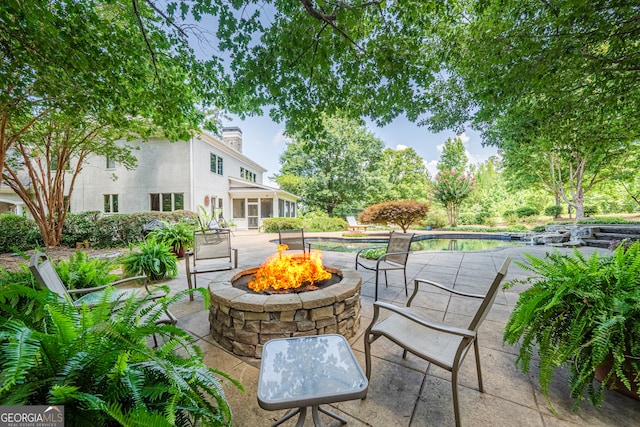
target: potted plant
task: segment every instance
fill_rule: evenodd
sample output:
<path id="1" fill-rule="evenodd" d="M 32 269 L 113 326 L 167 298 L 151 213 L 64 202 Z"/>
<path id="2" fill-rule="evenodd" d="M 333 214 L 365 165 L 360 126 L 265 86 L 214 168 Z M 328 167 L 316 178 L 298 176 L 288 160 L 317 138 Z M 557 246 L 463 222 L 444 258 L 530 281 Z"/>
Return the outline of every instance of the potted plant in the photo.
<path id="1" fill-rule="evenodd" d="M 602 406 L 605 388 L 617 388 L 638 399 L 638 387 L 640 379 L 640 241 L 628 247 L 621 245 L 614 249 L 613 255 L 602 256 L 596 252 L 587 257 L 576 249 L 571 255 L 564 255 L 554 252 L 541 259 L 525 254 L 528 263 L 516 263 L 526 270 L 535 273 L 530 279 L 510 281 L 507 287 L 519 282 L 531 285 L 520 296 L 505 328 L 504 340 L 512 345 L 522 341 L 517 362 L 526 373 L 536 349 L 539 359 L 539 380 L 542 392 L 549 399 L 549 386 L 555 370 L 563 366 L 568 366 L 570 396 L 576 400 L 573 409 L 577 410 L 584 396 L 596 407 Z M 601 386 L 593 385 L 597 370 L 603 371 Z"/>
<path id="2" fill-rule="evenodd" d="M 122 259 L 123 269 L 126 276 L 133 276 L 141 274 L 145 275 L 152 281 L 162 280 L 166 275 L 172 278 L 178 274 L 177 259 L 171 248 L 168 244 L 159 241 L 149 235 L 146 240 L 135 248 L 131 249 L 129 254 Z"/>
<path id="3" fill-rule="evenodd" d="M 193 228 L 187 223 L 180 221 L 181 222 L 173 223 L 163 222 L 163 226 L 156 228 L 149 234 L 157 240 L 170 246 L 175 255 L 179 258 L 183 258 L 186 249 L 192 245 L 193 241 Z"/>

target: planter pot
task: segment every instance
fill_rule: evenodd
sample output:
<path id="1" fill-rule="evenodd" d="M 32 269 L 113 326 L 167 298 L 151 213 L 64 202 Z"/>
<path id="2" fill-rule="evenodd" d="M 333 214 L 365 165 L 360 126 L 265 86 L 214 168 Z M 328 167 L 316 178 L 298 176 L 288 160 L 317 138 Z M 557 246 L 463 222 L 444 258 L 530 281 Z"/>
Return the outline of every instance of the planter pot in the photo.
<path id="1" fill-rule="evenodd" d="M 621 394 L 628 396 L 637 400 L 640 400 L 640 393 L 637 385 L 634 381 L 637 375 L 633 370 L 630 363 L 627 360 L 622 366 L 623 371 L 626 375 L 626 377 L 629 381 L 631 386 L 631 391 L 616 377 L 611 378 L 607 384 L 605 384 L 607 388 L 610 388 Z M 596 368 L 595 373 L 595 379 L 601 383 L 611 368 L 611 356 L 608 356 L 604 363 Z"/>
<path id="2" fill-rule="evenodd" d="M 173 248 L 172 251 L 176 256 L 179 260 L 180 259 L 184 258 L 185 253 L 185 249 L 183 245 L 180 245 L 178 249 Z"/>

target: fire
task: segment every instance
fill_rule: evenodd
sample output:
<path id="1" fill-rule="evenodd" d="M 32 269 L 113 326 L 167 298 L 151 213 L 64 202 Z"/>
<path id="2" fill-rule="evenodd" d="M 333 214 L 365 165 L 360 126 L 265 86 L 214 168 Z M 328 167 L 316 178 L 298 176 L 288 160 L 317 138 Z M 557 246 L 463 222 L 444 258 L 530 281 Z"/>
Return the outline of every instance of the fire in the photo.
<path id="1" fill-rule="evenodd" d="M 312 252 L 308 257 L 298 256 L 282 253 L 288 248 L 287 245 L 278 245 L 278 253 L 270 256 L 260 268 L 255 272 L 255 279 L 249 280 L 248 287 L 256 292 L 264 291 L 268 289 L 278 290 L 297 289 L 303 285 L 312 286 L 314 283 L 331 278 L 331 273 L 326 271 L 322 264 L 322 254 L 318 251 Z"/>

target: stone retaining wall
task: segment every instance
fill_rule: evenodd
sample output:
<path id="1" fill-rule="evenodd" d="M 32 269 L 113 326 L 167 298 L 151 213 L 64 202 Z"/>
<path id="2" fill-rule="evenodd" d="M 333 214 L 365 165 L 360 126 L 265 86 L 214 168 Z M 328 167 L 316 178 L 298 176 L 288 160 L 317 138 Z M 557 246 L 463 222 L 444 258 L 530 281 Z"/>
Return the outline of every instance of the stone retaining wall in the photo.
<path id="1" fill-rule="evenodd" d="M 325 267 L 329 271 L 342 277 L 341 281 L 326 288 L 315 291 L 289 294 L 265 295 L 235 288 L 230 284 L 241 276 L 255 273 L 256 268 L 237 273 L 233 272 L 220 273 L 208 286 L 211 297 L 210 326 L 212 337 L 227 350 L 241 356 L 261 358 L 263 346 L 269 339 L 335 333 L 341 334 L 348 339 L 354 336 L 360 325 L 360 290 L 362 282 L 360 275 L 354 270 L 339 270 Z"/>

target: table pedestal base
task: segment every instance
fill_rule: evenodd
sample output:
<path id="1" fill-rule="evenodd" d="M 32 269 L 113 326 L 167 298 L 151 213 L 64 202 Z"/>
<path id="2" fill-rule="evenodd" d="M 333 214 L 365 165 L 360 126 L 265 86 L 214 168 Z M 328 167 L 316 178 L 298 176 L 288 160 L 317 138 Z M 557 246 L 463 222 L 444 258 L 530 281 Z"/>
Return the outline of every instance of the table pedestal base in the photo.
<path id="1" fill-rule="evenodd" d="M 306 419 L 307 407 L 300 407 L 302 408 L 297 408 L 290 411 L 281 418 L 272 424 L 272 427 L 276 427 L 294 416 L 299 413 L 300 414 L 297 422 L 295 427 L 303 427 L 305 419 Z M 314 423 L 314 427 L 322 427 L 319 417 L 318 411 L 322 412 L 337 420 L 341 422 L 342 425 L 347 424 L 347 420 L 332 412 L 317 405 L 311 406 L 312 410 L 312 416 Z"/>

